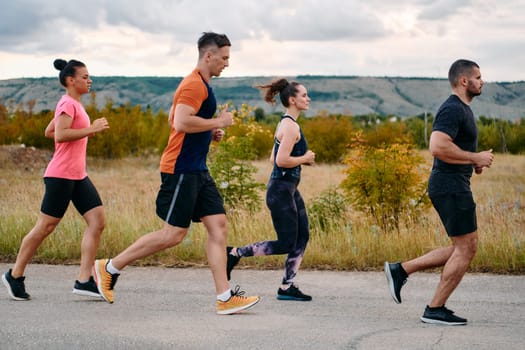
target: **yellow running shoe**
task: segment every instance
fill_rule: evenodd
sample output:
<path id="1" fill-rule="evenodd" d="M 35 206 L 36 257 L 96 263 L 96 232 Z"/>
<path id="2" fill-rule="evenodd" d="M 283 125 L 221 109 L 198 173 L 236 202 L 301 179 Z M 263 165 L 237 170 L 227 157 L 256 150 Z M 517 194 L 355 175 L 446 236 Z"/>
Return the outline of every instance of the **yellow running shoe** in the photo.
<path id="1" fill-rule="evenodd" d="M 114 303 L 114 294 L 113 289 L 117 281 L 119 274 L 111 274 L 106 270 L 106 266 L 109 260 L 107 259 L 103 259 L 99 260 L 95 260 L 93 271 L 93 273 L 98 290 L 101 296 L 109 303 Z"/>
<path id="2" fill-rule="evenodd" d="M 239 291 L 240 287 L 236 286 L 234 290 L 231 293 L 231 297 L 226 301 L 217 300 L 217 314 L 221 315 L 225 315 L 234 314 L 240 312 L 249 308 L 258 303 L 260 299 L 259 296 L 244 296 L 244 291 Z"/>

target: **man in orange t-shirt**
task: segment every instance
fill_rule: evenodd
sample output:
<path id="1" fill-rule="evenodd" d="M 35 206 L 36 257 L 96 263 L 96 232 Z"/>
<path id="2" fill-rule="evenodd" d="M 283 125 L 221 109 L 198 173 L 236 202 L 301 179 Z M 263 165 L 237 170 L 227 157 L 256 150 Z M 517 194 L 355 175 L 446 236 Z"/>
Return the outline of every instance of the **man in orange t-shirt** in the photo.
<path id="1" fill-rule="evenodd" d="M 169 119 L 171 130 L 168 142 L 160 161 L 160 167 L 162 183 L 156 200 L 157 214 L 165 223 L 160 230 L 146 234 L 121 253 L 112 259 L 96 260 L 94 269 L 99 291 L 106 301 L 112 303 L 114 299 L 113 288 L 122 268 L 134 261 L 179 244 L 187 234 L 191 221 L 203 223 L 208 231 L 208 237 L 206 251 L 215 284 L 217 295 L 216 305 L 218 314 L 234 314 L 255 305 L 259 300 L 258 296 L 244 297 L 237 287 L 233 292 L 229 285 L 226 274 L 226 250 L 227 222 L 222 199 L 210 174 L 206 165 L 206 160 L 211 140 L 221 141 L 224 132 L 220 129 L 234 124 L 232 114 L 225 108 L 213 119 L 217 106 L 216 100 L 209 83 L 213 76 L 218 76 L 228 64 L 231 43 L 225 34 L 203 33 L 198 42 L 199 57 L 197 65 L 191 74 L 184 78 L 175 93 Z"/>

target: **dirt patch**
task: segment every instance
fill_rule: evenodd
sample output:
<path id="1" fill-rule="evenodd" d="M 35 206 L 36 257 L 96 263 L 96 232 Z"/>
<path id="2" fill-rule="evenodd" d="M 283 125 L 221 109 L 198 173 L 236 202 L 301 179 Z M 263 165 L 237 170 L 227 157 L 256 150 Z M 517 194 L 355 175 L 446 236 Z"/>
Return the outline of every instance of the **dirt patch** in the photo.
<path id="1" fill-rule="evenodd" d="M 45 169 L 53 154 L 52 150 L 38 149 L 34 147 L 27 147 L 23 145 L 0 145 L 0 167 L 3 168 L 16 169 L 30 171 Z"/>

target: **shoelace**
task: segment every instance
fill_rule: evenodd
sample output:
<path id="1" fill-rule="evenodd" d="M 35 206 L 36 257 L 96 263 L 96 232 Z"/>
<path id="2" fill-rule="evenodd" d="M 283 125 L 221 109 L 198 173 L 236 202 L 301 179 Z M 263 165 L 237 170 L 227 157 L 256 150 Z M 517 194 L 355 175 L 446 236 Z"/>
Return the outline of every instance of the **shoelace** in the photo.
<path id="1" fill-rule="evenodd" d="M 244 297 L 245 291 L 241 291 L 239 285 L 236 285 L 236 286 L 231 292 L 232 297 L 236 296 L 245 298 Z"/>
<path id="2" fill-rule="evenodd" d="M 298 285 L 297 285 L 294 283 L 293 282 L 287 290 L 291 290 L 292 291 L 294 290 L 299 291 L 299 289 Z"/>
<path id="3" fill-rule="evenodd" d="M 111 280 L 109 289 L 112 290 L 113 290 L 114 287 L 120 274 L 110 274 L 111 276 Z"/>
<path id="4" fill-rule="evenodd" d="M 104 280 L 103 278 L 104 286 L 105 287 L 109 290 L 113 290 L 114 287 L 120 274 L 112 274 L 105 270 L 104 273 L 108 274 L 110 277 Z"/>
<path id="5" fill-rule="evenodd" d="M 25 294 L 25 285 L 24 283 L 25 277 L 20 277 L 18 278 L 13 278 L 15 288 L 17 288 L 21 294 Z"/>
<path id="6" fill-rule="evenodd" d="M 446 312 L 446 313 L 451 315 L 454 314 L 454 311 L 453 311 L 449 309 L 444 306 L 442 307 L 444 312 Z"/>
<path id="7" fill-rule="evenodd" d="M 287 293 L 292 294 L 299 297 L 305 297 L 306 295 L 300 291 L 299 286 L 294 283 L 292 283 L 289 288 L 283 291 L 285 292 L 289 292 Z"/>

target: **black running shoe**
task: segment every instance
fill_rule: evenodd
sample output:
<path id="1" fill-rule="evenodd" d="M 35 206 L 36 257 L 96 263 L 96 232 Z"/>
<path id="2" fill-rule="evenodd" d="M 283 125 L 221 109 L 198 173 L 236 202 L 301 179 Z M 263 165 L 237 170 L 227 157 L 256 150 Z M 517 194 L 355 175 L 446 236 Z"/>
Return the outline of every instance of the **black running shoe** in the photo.
<path id="1" fill-rule="evenodd" d="M 77 279 L 75 282 L 74 287 L 72 291 L 75 294 L 85 296 L 95 297 L 102 298 L 98 290 L 98 288 L 94 279 L 91 275 L 89 279 L 86 283 L 80 283 Z"/>
<path id="2" fill-rule="evenodd" d="M 22 301 L 29 300 L 30 296 L 25 290 L 25 285 L 24 281 L 26 276 L 20 276 L 22 277 L 15 278 L 11 275 L 12 269 L 2 275 L 2 280 L 7 289 L 9 294 L 11 298 L 18 301 Z"/>
<path id="3" fill-rule="evenodd" d="M 227 255 L 227 279 L 230 280 L 231 276 L 231 272 L 236 265 L 237 265 L 241 258 L 237 256 L 230 254 L 231 250 L 232 252 L 233 247 L 227 247 L 226 251 Z"/>
<path id="4" fill-rule="evenodd" d="M 299 288 L 292 283 L 288 289 L 284 290 L 280 288 L 278 290 L 277 295 L 277 299 L 282 300 L 306 301 L 311 301 L 312 297 L 308 295 L 303 294 L 299 289 Z"/>
<path id="5" fill-rule="evenodd" d="M 453 311 L 448 309 L 444 306 L 434 308 L 430 308 L 427 304 L 423 316 L 420 318 L 422 322 L 431 324 L 454 325 L 466 325 L 467 319 L 456 316 Z"/>
<path id="6" fill-rule="evenodd" d="M 399 304 L 401 303 L 401 299 L 400 292 L 402 287 L 407 281 L 408 275 L 403 268 L 400 263 L 392 263 L 384 262 L 384 270 L 387 280 L 391 295 L 395 302 Z"/>

